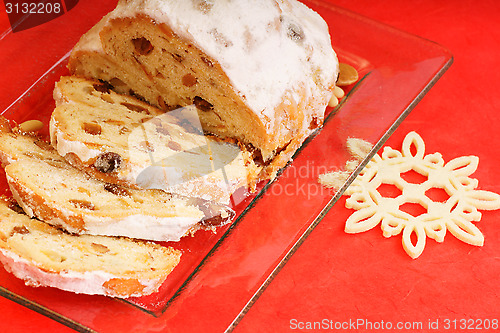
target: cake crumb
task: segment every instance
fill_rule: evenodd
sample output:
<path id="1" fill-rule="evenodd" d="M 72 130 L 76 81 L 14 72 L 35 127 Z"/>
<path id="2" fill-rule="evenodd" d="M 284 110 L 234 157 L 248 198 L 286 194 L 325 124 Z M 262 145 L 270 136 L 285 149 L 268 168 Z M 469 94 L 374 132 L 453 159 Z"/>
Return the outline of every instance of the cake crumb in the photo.
<path id="1" fill-rule="evenodd" d="M 365 140 L 351 137 L 346 140 L 346 146 L 348 151 L 353 158 L 346 162 L 343 170 L 336 171 L 330 172 L 325 173 L 318 176 L 318 182 L 322 185 L 328 188 L 336 190 L 340 189 L 347 180 L 351 173 L 357 168 L 359 164 L 369 153 L 373 147 L 371 143 Z"/>
<path id="2" fill-rule="evenodd" d="M 325 187 L 337 190 L 346 182 L 350 174 L 350 172 L 346 171 L 335 171 L 331 172 L 328 172 L 324 174 L 320 174 L 318 177 L 318 182 Z"/>
<path id="3" fill-rule="evenodd" d="M 360 162 L 359 160 L 350 160 L 346 162 L 345 169 L 347 171 L 352 172 L 356 169 Z"/>
<path id="4" fill-rule="evenodd" d="M 373 145 L 369 142 L 365 140 L 357 138 L 348 138 L 346 142 L 346 145 L 349 152 L 355 159 L 360 161 L 364 159 L 369 153 L 373 147 Z"/>

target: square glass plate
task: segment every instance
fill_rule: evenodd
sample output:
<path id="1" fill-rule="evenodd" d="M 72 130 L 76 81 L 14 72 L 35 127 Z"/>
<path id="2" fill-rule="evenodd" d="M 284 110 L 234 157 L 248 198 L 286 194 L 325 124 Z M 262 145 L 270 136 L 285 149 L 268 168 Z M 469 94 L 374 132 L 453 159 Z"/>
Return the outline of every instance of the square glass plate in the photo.
<path id="1" fill-rule="evenodd" d="M 321 14 L 329 25 L 334 47 L 341 61 L 353 65 L 360 72 L 360 79 L 349 91 L 338 107 L 329 111 L 324 127 L 307 141 L 273 183 L 260 185 L 258 192 L 237 205 L 237 220 L 214 233 L 203 231 L 170 245 L 183 250 L 183 258 L 157 294 L 146 297 L 124 301 L 98 296 L 79 295 L 50 288 L 31 288 L 0 268 L 0 294 L 79 331 L 119 332 L 134 331 L 160 331 L 179 332 L 212 330 L 219 332 L 234 327 L 293 253 L 334 204 L 368 160 L 384 143 L 399 124 L 452 63 L 452 56 L 446 49 L 430 41 L 405 33 L 324 2 L 312 0 L 305 3 Z M 0 36 L 0 66 L 3 72 L 0 82 L 0 110 L 5 117 L 20 122 L 30 119 L 40 119 L 47 125 L 53 106 L 52 93 L 54 82 L 67 73 L 66 64 L 68 52 L 81 35 L 113 7 L 113 3 L 96 5 L 96 1 L 83 1 L 70 11 L 52 22 L 15 34 L 8 30 Z M 336 194 L 317 183 L 318 175 L 327 171 L 340 170 L 350 158 L 345 144 L 348 137 L 364 139 L 374 144 L 374 149 Z M 0 174 L 0 194 L 8 194 L 3 170 Z M 0 28 L 7 28 L 6 19 L 0 17 Z M 30 45 L 29 52 L 19 52 Z M 41 134 L 48 135 L 46 127 Z"/>

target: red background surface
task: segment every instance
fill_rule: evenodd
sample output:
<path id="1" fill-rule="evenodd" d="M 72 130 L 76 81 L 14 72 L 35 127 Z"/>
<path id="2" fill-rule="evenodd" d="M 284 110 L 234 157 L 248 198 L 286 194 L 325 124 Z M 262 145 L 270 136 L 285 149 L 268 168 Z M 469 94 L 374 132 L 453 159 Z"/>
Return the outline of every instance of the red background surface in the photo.
<path id="1" fill-rule="evenodd" d="M 386 240 L 378 228 L 359 235 L 348 235 L 343 233 L 344 222 L 352 212 L 344 207 L 345 199 L 341 199 L 292 257 L 236 328 L 235 332 L 282 332 L 293 331 L 290 324 L 292 319 L 304 322 L 327 319 L 336 322 L 363 320 L 375 323 L 422 322 L 425 332 L 429 321 L 439 321 L 442 332 L 455 330 L 444 330 L 444 319 L 500 319 L 500 255 L 500 211 L 483 211 L 482 221 L 477 224 L 485 236 L 485 245 L 479 248 L 464 244 L 448 233 L 441 245 L 429 239 L 421 258 L 412 261 L 402 250 L 400 235 Z M 429 0 L 411 1 L 397 1 L 337 0 L 332 3 L 403 30 L 436 42 L 448 48 L 454 56 L 454 64 L 422 100 L 388 141 L 386 145 L 399 149 L 404 136 L 410 131 L 417 131 L 425 140 L 427 153 L 440 151 L 446 161 L 462 155 L 475 155 L 480 157 L 479 167 L 472 177 L 479 179 L 479 188 L 500 193 L 499 158 L 500 148 L 498 144 L 500 137 L 496 123 L 499 118 L 500 95 L 497 88 L 500 40 L 500 5 L 495 1 L 450 0 L 437 2 Z M 62 325 L 6 299 L 0 297 L 0 332 L 30 331 L 47 332 L 72 331 Z M 6 27 L 4 16 L 0 16 L 0 27 Z M 370 253 L 366 258 L 361 254 Z"/>

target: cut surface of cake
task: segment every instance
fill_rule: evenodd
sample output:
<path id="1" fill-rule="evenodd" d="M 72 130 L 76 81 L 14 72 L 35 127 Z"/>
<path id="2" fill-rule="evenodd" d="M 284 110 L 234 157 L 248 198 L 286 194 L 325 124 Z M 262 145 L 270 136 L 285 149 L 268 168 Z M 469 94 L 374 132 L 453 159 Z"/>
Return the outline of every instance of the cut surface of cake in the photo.
<path id="1" fill-rule="evenodd" d="M 13 133 L 5 125 L 0 133 L 0 156 L 5 166 L 6 178 L 14 197 L 29 216 L 34 216 L 48 223 L 61 227 L 70 232 L 81 234 L 120 236 L 159 241 L 176 241 L 200 228 L 211 228 L 230 222 L 235 213 L 226 206 L 210 202 L 197 198 L 191 198 L 170 194 L 160 190 L 136 190 L 113 184 L 102 182 L 73 167 L 60 157 L 50 145 L 35 137 Z"/>
<path id="2" fill-rule="evenodd" d="M 164 247 L 150 242 L 136 241 L 126 238 L 83 235 L 71 235 L 45 223 L 28 217 L 14 202 L 0 198 L 0 260 L 8 271 L 32 286 L 49 286 L 77 293 L 105 295 L 122 298 L 147 295 L 156 291 L 179 262 L 182 253 L 170 247 Z"/>
<path id="3" fill-rule="evenodd" d="M 325 109 L 331 96 L 338 73 L 338 60 L 332 48 L 327 25 L 317 13 L 296 0 L 274 1 L 239 0 L 227 1 L 122 0 L 117 7 L 85 35 L 75 47 L 70 57 L 69 68 L 72 74 L 105 80 L 118 91 L 133 94 L 162 109 L 169 110 L 182 106 L 196 104 L 203 129 L 224 138 L 233 138 L 246 145 L 263 167 L 260 178 L 273 178 L 277 170 L 285 165 L 307 137 L 323 123 Z"/>
<path id="4" fill-rule="evenodd" d="M 51 142 L 61 156 L 65 157 L 71 164 L 106 182 L 138 188 L 160 189 L 190 197 L 196 197 L 229 205 L 231 195 L 237 189 L 255 183 L 260 169 L 254 162 L 248 152 L 234 142 L 226 142 L 204 135 L 195 106 L 189 106 L 166 113 L 133 97 L 119 94 L 109 89 L 107 85 L 97 81 L 74 77 L 63 77 L 56 84 L 54 92 L 56 107 L 51 117 L 50 126 Z"/>

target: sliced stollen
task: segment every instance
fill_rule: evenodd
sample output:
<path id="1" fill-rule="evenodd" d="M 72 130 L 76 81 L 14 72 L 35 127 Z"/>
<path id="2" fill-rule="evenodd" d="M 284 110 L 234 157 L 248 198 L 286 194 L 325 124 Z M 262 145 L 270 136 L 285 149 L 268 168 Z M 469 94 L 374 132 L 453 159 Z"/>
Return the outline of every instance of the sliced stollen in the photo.
<path id="1" fill-rule="evenodd" d="M 121 0 L 112 12 L 81 38 L 70 56 L 69 65 L 70 73 L 107 81 L 119 91 L 141 96 L 150 103 L 166 110 L 192 104 L 197 105 L 203 127 L 209 132 L 225 138 L 234 138 L 251 147 L 265 164 L 261 177 L 272 178 L 277 170 L 285 165 L 304 140 L 323 123 L 325 109 L 332 95 L 339 68 L 337 57 L 332 48 L 327 24 L 317 13 L 296 0 L 241 0 L 225 1 Z"/>
<path id="2" fill-rule="evenodd" d="M 119 94 L 109 89 L 108 85 L 97 81 L 74 77 L 63 77 L 56 84 L 54 92 L 56 107 L 52 114 L 50 125 L 51 142 L 61 156 L 65 157 L 71 164 L 104 181 L 136 188 L 154 188 L 191 197 L 196 197 L 229 205 L 231 194 L 241 187 L 253 187 L 260 169 L 251 158 L 250 153 L 233 142 L 226 142 L 204 135 L 195 106 L 189 106 L 166 113 L 133 97 Z"/>
<path id="3" fill-rule="evenodd" d="M 158 190 L 137 190 L 96 180 L 84 172 L 73 167 L 57 154 L 51 146 L 35 137 L 14 133 L 4 126 L 4 131 L 0 132 L 0 159 L 4 162 L 7 181 L 15 199 L 30 217 L 34 216 L 52 225 L 59 226 L 72 233 L 114 236 L 124 236 L 134 238 L 159 241 L 177 241 L 182 237 L 194 232 L 200 228 L 212 228 L 230 222 L 235 213 L 226 206 L 213 203 L 197 198 L 189 198 L 171 194 Z"/>
<path id="4" fill-rule="evenodd" d="M 0 259 L 6 270 L 23 280 L 29 286 L 47 286 L 77 293 L 105 295 L 122 298 L 149 295 L 157 290 L 180 261 L 181 252 L 170 247 L 164 247 L 154 243 L 123 238 L 85 235 L 73 235 L 35 219 L 30 218 L 12 201 L 0 198 Z"/>

